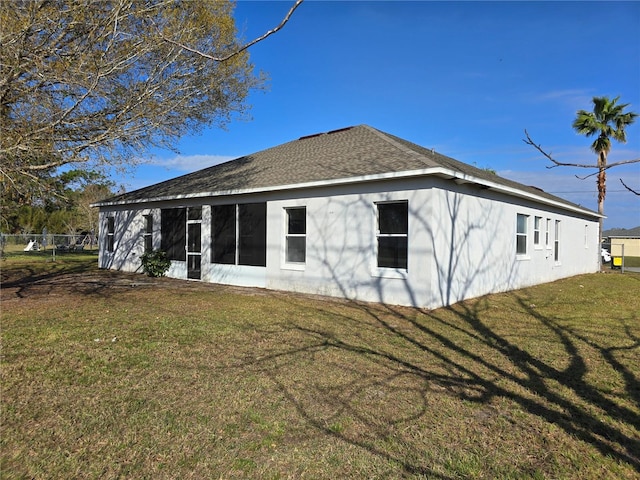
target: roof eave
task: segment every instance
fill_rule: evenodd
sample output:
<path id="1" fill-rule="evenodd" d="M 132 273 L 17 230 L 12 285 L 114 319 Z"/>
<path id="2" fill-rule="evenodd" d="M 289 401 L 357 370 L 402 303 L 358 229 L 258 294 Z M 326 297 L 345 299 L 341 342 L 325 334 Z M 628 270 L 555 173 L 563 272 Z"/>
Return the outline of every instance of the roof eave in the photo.
<path id="1" fill-rule="evenodd" d="M 485 179 L 465 174 L 461 172 L 441 167 L 434 167 L 423 169 L 386 173 L 300 183 L 285 185 L 279 185 L 242 189 L 221 190 L 180 195 L 151 197 L 132 200 L 111 202 L 107 201 L 94 203 L 92 207 L 118 206 L 181 200 L 188 200 L 197 198 L 244 195 L 289 190 L 297 190 L 313 188 L 371 182 L 395 179 L 401 179 L 425 176 L 437 176 L 442 178 L 454 180 L 457 184 L 473 184 L 512 196 L 598 218 L 605 216 L 590 210 L 560 201 L 556 201 L 551 199 Z"/>

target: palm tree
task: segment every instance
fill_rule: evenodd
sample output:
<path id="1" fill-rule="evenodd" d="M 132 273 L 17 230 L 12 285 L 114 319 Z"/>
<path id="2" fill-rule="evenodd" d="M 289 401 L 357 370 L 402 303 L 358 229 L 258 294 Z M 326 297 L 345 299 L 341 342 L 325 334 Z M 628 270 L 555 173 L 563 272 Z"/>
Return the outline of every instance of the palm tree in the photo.
<path id="1" fill-rule="evenodd" d="M 602 216 L 604 213 L 604 201 L 606 194 L 606 182 L 607 158 L 611 148 L 611 138 L 622 143 L 626 143 L 626 135 L 625 128 L 634 122 L 637 113 L 622 111 L 630 104 L 617 104 L 619 96 L 611 100 L 606 97 L 593 97 L 593 112 L 579 110 L 572 126 L 579 133 L 588 137 L 598 135 L 590 147 L 598 156 L 597 162 L 598 174 L 597 178 L 598 198 L 598 211 Z M 601 241 L 603 221 L 600 217 L 600 241 Z"/>

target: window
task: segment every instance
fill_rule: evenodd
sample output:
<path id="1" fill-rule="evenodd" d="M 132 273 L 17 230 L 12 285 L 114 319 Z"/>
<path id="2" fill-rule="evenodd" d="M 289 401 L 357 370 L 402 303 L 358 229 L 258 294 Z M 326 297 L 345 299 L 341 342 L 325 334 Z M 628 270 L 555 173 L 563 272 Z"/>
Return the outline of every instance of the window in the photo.
<path id="1" fill-rule="evenodd" d="M 107 245 L 107 252 L 114 252 L 114 244 L 115 224 L 115 220 L 113 216 L 109 216 L 107 219 L 107 235 L 106 239 Z"/>
<path id="2" fill-rule="evenodd" d="M 517 214 L 517 221 L 516 244 L 516 253 L 519 255 L 527 255 L 527 228 L 528 216 L 523 214 Z"/>
<path id="3" fill-rule="evenodd" d="M 541 222 L 542 218 L 535 215 L 534 220 L 534 245 L 539 247 L 541 238 L 540 237 Z"/>
<path id="4" fill-rule="evenodd" d="M 585 225 L 584 234 L 584 247 L 587 248 L 589 244 L 588 225 Z"/>
<path id="5" fill-rule="evenodd" d="M 560 225 L 560 221 L 556 219 L 555 224 L 555 230 L 554 251 L 554 258 L 555 262 L 559 262 L 559 245 Z"/>
<path id="6" fill-rule="evenodd" d="M 161 249 L 167 253 L 167 257 L 171 260 L 186 261 L 186 208 L 161 209 Z"/>
<path id="7" fill-rule="evenodd" d="M 286 217 L 286 227 L 285 256 L 286 262 L 291 263 L 304 263 L 306 259 L 306 207 L 300 207 L 298 208 L 289 208 L 285 209 Z"/>
<path id="8" fill-rule="evenodd" d="M 547 217 L 546 221 L 545 240 L 545 245 L 548 247 L 546 248 L 550 248 L 550 235 L 551 223 L 551 219 Z"/>
<path id="9" fill-rule="evenodd" d="M 253 203 L 255 204 L 223 205 L 212 206 L 212 247 L 211 262 L 221 264 L 232 264 L 256 266 L 266 266 L 266 203 Z"/>
<path id="10" fill-rule="evenodd" d="M 149 214 L 150 215 L 144 215 L 144 219 L 145 227 L 143 235 L 144 243 L 144 252 L 149 252 L 153 251 L 153 215 Z"/>
<path id="11" fill-rule="evenodd" d="M 377 229 L 377 267 L 390 268 L 407 269 L 408 233 L 408 202 L 404 201 L 403 202 L 383 203 L 377 203 L 378 224 Z"/>

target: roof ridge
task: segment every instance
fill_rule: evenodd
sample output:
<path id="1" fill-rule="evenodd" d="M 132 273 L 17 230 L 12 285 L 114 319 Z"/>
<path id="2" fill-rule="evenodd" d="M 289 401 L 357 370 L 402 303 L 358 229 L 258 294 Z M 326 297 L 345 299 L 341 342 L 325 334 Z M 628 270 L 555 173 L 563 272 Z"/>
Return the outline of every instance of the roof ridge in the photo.
<path id="1" fill-rule="evenodd" d="M 408 147 L 395 139 L 393 135 L 387 133 L 365 124 L 360 126 L 364 127 L 386 142 L 403 152 L 423 162 L 427 166 L 431 167 L 440 165 L 432 159 Z M 432 148 L 431 153 L 436 153 Z M 420 145 L 414 144 L 418 147 Z"/>

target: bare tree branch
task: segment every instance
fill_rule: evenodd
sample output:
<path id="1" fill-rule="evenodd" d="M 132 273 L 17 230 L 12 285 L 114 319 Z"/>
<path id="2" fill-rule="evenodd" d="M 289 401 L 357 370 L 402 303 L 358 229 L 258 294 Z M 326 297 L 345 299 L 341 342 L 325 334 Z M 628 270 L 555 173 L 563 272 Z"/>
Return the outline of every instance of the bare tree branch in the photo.
<path id="1" fill-rule="evenodd" d="M 603 167 L 601 167 L 596 164 L 587 164 L 575 163 L 561 162 L 553 158 L 551 154 L 545 151 L 540 144 L 535 144 L 525 128 L 526 139 L 522 139 L 524 143 L 533 147 L 554 164 L 550 166 L 546 166 L 547 169 L 555 168 L 559 166 L 568 166 L 582 168 L 602 168 L 606 170 L 617 166 L 636 163 L 640 162 L 640 158 L 620 161 L 619 162 L 609 163 Z M 584 177 L 587 178 L 595 173 Z"/>
<path id="2" fill-rule="evenodd" d="M 636 195 L 640 196 L 640 192 L 633 189 L 626 185 L 622 179 L 619 179 L 623 186 L 632 193 Z"/>
<path id="3" fill-rule="evenodd" d="M 585 180 L 593 176 L 598 175 L 599 171 L 597 171 L 582 177 L 578 175 L 575 175 L 575 177 L 581 180 Z M 549 168 L 548 166 L 547 168 Z"/>
<path id="4" fill-rule="evenodd" d="M 522 139 L 524 143 L 534 147 L 537 150 L 555 165 L 547 166 L 547 168 L 554 168 L 563 164 L 557 161 L 552 157 L 550 153 L 545 152 L 540 145 L 535 143 L 531 138 L 526 129 L 524 130 L 526 139 Z M 584 166 L 582 165 L 572 165 L 575 166 Z"/>
<path id="5" fill-rule="evenodd" d="M 279 25 L 268 31 L 264 34 L 245 44 L 239 48 L 224 56 L 217 56 L 211 55 L 194 48 L 188 46 L 182 43 L 173 40 L 167 37 L 159 30 L 159 34 L 163 40 L 180 48 L 213 61 L 219 62 L 223 62 L 228 60 L 280 30 L 289 20 L 291 16 L 303 1 L 304 0 L 296 0 L 294 4 L 287 13 Z"/>

